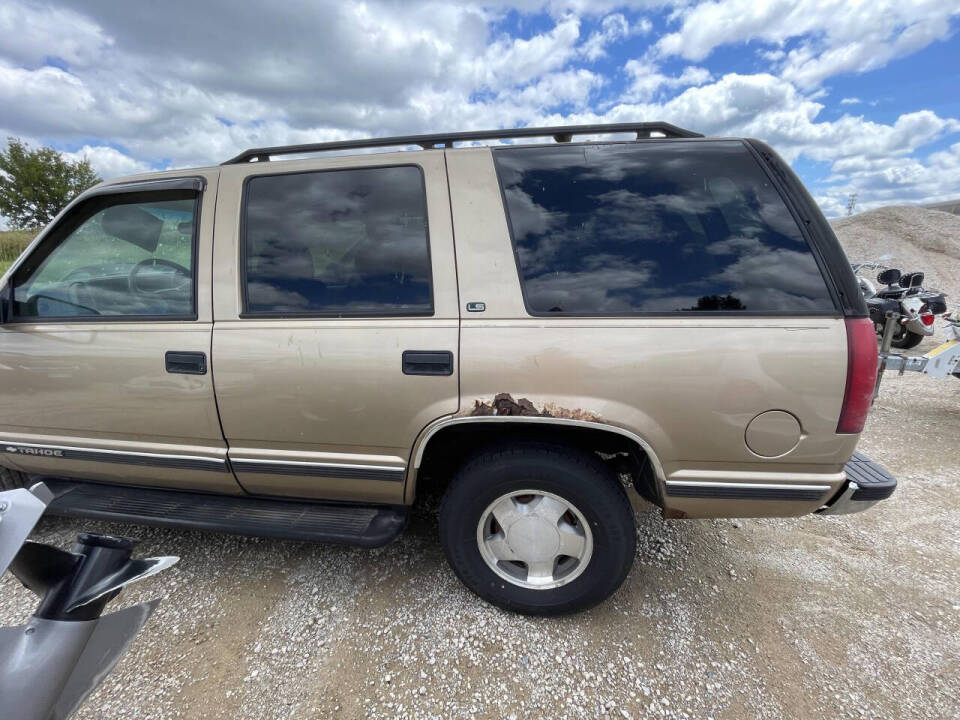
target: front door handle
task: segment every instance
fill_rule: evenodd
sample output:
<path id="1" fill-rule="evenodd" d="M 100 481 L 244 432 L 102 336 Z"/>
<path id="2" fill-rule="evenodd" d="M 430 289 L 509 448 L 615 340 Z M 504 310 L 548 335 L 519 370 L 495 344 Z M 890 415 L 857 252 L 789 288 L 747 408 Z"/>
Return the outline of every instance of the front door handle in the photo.
<path id="1" fill-rule="evenodd" d="M 203 375 L 207 373 L 207 363 L 205 353 L 201 352 L 177 351 L 167 351 L 165 354 L 165 368 L 168 373 L 190 374 Z"/>
<path id="2" fill-rule="evenodd" d="M 448 376 L 453 374 L 453 353 L 449 351 L 423 351 L 407 350 L 402 353 L 402 372 L 406 375 L 421 375 Z"/>

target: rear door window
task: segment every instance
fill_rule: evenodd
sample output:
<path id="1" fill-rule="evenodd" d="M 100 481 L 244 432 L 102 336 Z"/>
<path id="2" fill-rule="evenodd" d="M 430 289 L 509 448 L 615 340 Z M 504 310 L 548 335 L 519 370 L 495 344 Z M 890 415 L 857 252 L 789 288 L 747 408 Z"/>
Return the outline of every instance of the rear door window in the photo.
<path id="1" fill-rule="evenodd" d="M 498 149 L 493 152 L 504 195 L 526 307 L 533 315 L 615 315 L 711 312 L 802 314 L 837 312 L 817 263 L 787 206 L 746 147 L 738 141 L 698 142 L 657 142 Z"/>
<path id="2" fill-rule="evenodd" d="M 432 315 L 433 309 L 425 192 L 422 171 L 416 166 L 391 166 L 250 177 L 246 184 L 243 215 L 244 315 L 325 316 Z"/>

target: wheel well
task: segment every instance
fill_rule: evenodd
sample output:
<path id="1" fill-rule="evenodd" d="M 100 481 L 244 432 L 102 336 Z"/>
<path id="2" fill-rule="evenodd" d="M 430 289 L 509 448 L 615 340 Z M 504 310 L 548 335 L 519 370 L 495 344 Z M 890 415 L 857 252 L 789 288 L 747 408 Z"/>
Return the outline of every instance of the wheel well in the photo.
<path id="1" fill-rule="evenodd" d="M 559 424 L 548 425 L 511 421 L 500 423 L 463 423 L 442 428 L 429 438 L 422 452 L 421 464 L 416 473 L 414 490 L 417 497 L 440 493 L 458 468 L 474 454 L 490 446 L 529 441 L 549 443 L 577 448 L 597 455 L 614 470 L 625 483 L 630 483 L 643 498 L 657 505 L 661 504 L 653 459 L 643 447 L 629 437 L 607 430 Z"/>

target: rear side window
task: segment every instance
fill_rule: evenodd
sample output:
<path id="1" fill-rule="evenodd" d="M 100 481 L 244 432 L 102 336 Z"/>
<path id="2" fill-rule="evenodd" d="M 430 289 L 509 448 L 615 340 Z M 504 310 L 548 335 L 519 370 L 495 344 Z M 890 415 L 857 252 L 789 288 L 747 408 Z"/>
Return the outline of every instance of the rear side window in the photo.
<path id="1" fill-rule="evenodd" d="M 494 156 L 504 195 L 527 311 L 535 315 L 620 315 L 707 311 L 755 313 L 836 313 L 834 305 L 812 252 L 780 196 L 744 145 L 738 141 L 672 142 L 495 149 Z"/>
<path id="2" fill-rule="evenodd" d="M 417 166 L 396 166 L 251 177 L 246 184 L 243 224 L 245 314 L 329 316 L 430 315 L 433 311 L 425 193 L 422 173 Z"/>

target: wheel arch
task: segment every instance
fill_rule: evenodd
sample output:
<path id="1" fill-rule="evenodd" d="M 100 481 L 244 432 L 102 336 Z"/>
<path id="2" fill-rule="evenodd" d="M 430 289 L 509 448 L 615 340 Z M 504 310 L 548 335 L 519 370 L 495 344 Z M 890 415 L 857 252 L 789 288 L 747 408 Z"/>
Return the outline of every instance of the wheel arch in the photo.
<path id="1" fill-rule="evenodd" d="M 634 487 L 644 498 L 661 505 L 665 486 L 665 478 L 662 465 L 654 449 L 646 439 L 634 432 L 611 424 L 563 418 L 524 416 L 487 416 L 467 417 L 453 416 L 440 419 L 425 427 L 418 437 L 412 449 L 405 478 L 404 503 L 411 504 L 415 500 L 422 470 L 439 454 L 443 452 L 443 439 L 454 439 L 467 435 L 479 440 L 479 444 L 488 444 L 497 440 L 504 441 L 534 437 L 541 439 L 550 431 L 552 441 L 562 444 L 573 444 L 588 449 L 600 450 L 604 447 L 630 452 L 641 463 L 646 459 L 647 465 L 638 467 L 634 477 Z"/>

